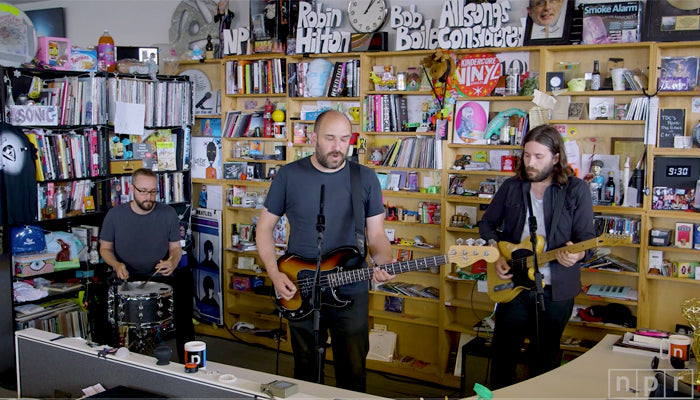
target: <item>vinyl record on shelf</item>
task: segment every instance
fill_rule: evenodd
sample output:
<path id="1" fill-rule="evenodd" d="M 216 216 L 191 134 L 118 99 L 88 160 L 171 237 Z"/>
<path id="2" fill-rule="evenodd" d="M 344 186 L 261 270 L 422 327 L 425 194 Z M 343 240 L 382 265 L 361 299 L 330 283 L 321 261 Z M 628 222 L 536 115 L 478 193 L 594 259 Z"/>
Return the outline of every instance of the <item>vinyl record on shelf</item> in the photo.
<path id="1" fill-rule="evenodd" d="M 35 57 L 37 49 L 37 39 L 35 30 L 33 24 L 27 15 L 22 11 L 11 5 L 4 3 L 0 3 L 0 39 L 0 65 L 11 67 L 20 67 L 22 64 L 30 61 Z"/>

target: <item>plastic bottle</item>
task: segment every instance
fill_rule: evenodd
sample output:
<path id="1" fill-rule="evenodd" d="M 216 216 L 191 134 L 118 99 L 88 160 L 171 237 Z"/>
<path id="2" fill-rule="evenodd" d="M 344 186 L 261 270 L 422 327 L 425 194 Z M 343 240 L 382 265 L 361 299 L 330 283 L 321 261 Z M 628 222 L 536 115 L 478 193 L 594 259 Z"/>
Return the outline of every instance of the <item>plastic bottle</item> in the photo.
<path id="1" fill-rule="evenodd" d="M 103 34 L 99 39 L 97 53 L 98 51 L 98 70 L 102 72 L 115 72 L 116 67 L 115 60 L 115 50 L 114 41 L 106 28 Z"/>

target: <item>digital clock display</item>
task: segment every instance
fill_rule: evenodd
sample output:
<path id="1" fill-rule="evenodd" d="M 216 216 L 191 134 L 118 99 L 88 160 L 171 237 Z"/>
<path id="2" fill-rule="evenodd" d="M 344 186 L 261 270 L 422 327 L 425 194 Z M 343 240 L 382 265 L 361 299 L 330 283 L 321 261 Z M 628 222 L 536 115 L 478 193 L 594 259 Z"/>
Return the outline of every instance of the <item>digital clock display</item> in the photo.
<path id="1" fill-rule="evenodd" d="M 666 177 L 689 177 L 691 172 L 691 167 L 687 165 L 666 165 Z"/>

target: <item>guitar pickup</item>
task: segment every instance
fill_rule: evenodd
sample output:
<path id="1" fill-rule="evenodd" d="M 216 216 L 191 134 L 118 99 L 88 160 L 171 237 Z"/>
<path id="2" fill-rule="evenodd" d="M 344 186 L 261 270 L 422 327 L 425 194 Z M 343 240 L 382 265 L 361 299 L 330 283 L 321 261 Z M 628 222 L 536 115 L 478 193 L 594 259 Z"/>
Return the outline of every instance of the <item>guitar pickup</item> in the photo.
<path id="1" fill-rule="evenodd" d="M 507 282 L 509 283 L 505 283 L 497 285 L 496 284 L 493 288 L 493 291 L 496 292 L 500 291 L 505 290 L 513 289 L 515 285 L 513 282 Z"/>

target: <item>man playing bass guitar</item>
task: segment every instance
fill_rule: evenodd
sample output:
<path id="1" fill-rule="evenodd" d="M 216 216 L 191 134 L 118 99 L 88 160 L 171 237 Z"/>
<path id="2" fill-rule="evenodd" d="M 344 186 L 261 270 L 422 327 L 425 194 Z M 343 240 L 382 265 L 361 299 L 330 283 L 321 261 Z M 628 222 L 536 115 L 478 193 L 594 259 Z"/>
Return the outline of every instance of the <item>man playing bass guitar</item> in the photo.
<path id="1" fill-rule="evenodd" d="M 346 160 L 352 129 L 350 122 L 342 112 L 331 110 L 323 113 L 316 119 L 312 140 L 315 146 L 315 154 L 281 167 L 273 180 L 257 225 L 256 241 L 259 254 L 278 296 L 287 300 L 302 292 L 288 275 L 284 273 L 276 258 L 273 234 L 275 225 L 281 216 L 286 214 L 290 227 L 288 252 L 310 260 L 317 259 L 317 217 L 322 208 L 319 199 L 324 203 L 325 226 L 322 249 L 324 255 L 343 247 L 357 247 L 352 191 L 361 192 L 361 218 L 366 228 L 365 235 L 370 254 L 377 265 L 392 262 L 392 250 L 384 230 L 384 211 L 381 188 L 373 170 L 359 165 L 359 187 L 352 185 L 351 162 Z M 321 307 L 320 332 L 320 343 L 325 343 L 330 330 L 334 359 L 336 386 L 361 392 L 365 391 L 365 359 L 369 349 L 368 304 L 368 283 L 362 281 L 338 287 L 339 294 L 353 300 L 346 308 Z M 300 320 L 289 318 L 294 361 L 294 377 L 312 382 L 317 380 L 317 355 L 314 345 L 313 319 L 311 314 Z M 383 269 L 374 268 L 372 279 L 379 282 L 394 278 Z"/>
<path id="2" fill-rule="evenodd" d="M 516 364 L 526 336 L 530 338 L 529 354 L 530 377 L 546 372 L 556 367 L 561 336 L 573 309 L 574 299 L 581 290 L 580 271 L 580 262 L 586 255 L 585 251 L 570 253 L 564 249 L 568 246 L 595 237 L 591 196 L 588 186 L 584 181 L 573 176 L 571 169 L 568 165 L 562 138 L 558 131 L 549 124 L 531 129 L 523 139 L 522 158 L 516 170 L 516 176 L 508 179 L 501 185 L 479 223 L 480 236 L 494 246 L 499 241 L 527 244 L 532 249 L 529 238 L 531 234 L 528 223 L 531 213 L 536 217 L 536 235 L 544 237 L 547 249 L 558 249 L 556 259 L 538 267 L 544 276 L 544 311 L 536 312 L 536 294 L 534 289 L 521 291 L 512 301 L 498 304 L 496 309 L 492 356 L 493 363 L 490 378 L 490 388 L 495 389 L 516 383 Z M 515 266 L 513 262 L 509 265 L 502 253 L 495 265 L 495 271 L 500 279 L 513 279 Z M 539 313 L 539 326 L 536 330 L 536 317 Z M 539 330 L 539 340 L 535 334 Z"/>

